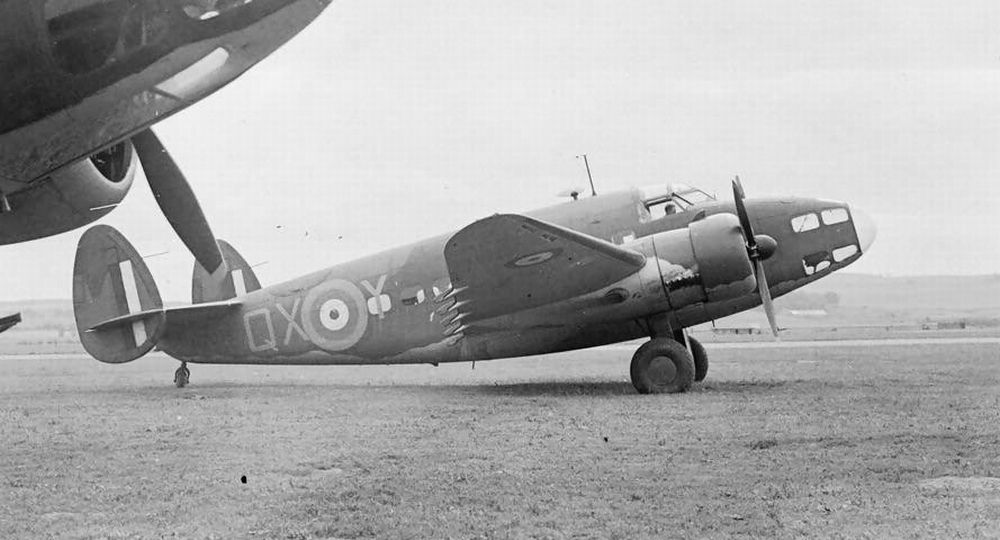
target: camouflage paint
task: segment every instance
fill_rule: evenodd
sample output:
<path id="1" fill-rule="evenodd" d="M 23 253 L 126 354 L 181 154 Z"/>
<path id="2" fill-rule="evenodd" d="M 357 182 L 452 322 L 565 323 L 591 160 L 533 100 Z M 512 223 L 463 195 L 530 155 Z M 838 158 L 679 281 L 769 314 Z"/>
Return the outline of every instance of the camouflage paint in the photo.
<path id="1" fill-rule="evenodd" d="M 176 358 L 195 363 L 355 364 L 374 363 L 431 363 L 476 360 L 546 353 L 611 343 L 650 335 L 649 318 L 664 314 L 673 329 L 698 324 L 761 304 L 731 203 L 710 202 L 683 213 L 657 219 L 643 219 L 637 192 L 626 192 L 558 205 L 530 213 L 559 225 L 574 224 L 583 232 L 611 241 L 628 229 L 639 236 L 624 246 L 647 257 L 641 270 L 589 293 L 562 301 L 475 321 L 463 316 L 462 291 L 448 288 L 450 273 L 442 253 L 451 236 L 442 236 L 384 252 L 252 292 L 241 298 L 242 305 L 227 315 L 180 327 L 168 325 L 159 347 Z M 807 276 L 802 259 L 818 250 L 830 251 L 845 245 L 860 245 L 851 220 L 805 232 L 793 232 L 790 219 L 795 216 L 831 208 L 848 208 L 846 204 L 812 199 L 768 199 L 746 201 L 756 233 L 774 237 L 779 247 L 765 263 L 774 297 L 784 294 L 847 265 L 861 256 L 862 251 Z M 560 257 L 532 252 L 511 260 L 512 266 L 542 266 Z M 424 291 L 422 300 L 404 304 L 401 292 L 417 287 Z"/>

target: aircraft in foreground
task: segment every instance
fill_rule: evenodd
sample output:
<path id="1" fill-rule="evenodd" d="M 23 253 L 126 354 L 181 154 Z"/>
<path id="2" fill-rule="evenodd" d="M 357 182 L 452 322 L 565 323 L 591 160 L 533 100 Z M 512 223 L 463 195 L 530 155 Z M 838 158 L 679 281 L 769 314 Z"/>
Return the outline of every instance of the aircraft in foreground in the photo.
<path id="1" fill-rule="evenodd" d="M 0 246 L 59 234 L 95 221 L 112 210 L 130 189 L 138 160 L 165 215 L 185 243 L 208 269 L 217 269 L 222 260 L 190 186 L 176 181 L 180 176 L 162 172 L 161 145 L 148 127 L 213 93 L 277 49 L 316 18 L 332 0 L 9 0 L 0 2 L 0 150 Z"/>
<path id="2" fill-rule="evenodd" d="M 678 392 L 705 378 L 709 364 L 704 348 L 683 329 L 763 304 L 772 328 L 777 333 L 771 300 L 854 262 L 870 247 L 876 233 L 866 214 L 845 203 L 805 198 L 745 199 L 741 186 L 734 180 L 734 202 L 719 202 L 696 190 L 659 189 L 657 194 L 633 190 L 572 201 L 524 214 L 500 214 L 481 219 L 456 232 L 342 264 L 264 289 L 246 261 L 227 243 L 219 241 L 229 272 L 214 276 L 195 262 L 191 306 L 164 308 L 153 278 L 137 252 L 120 233 L 105 224 L 93 227 L 80 238 L 75 261 L 73 295 L 76 322 L 84 349 L 101 362 L 122 363 L 137 359 L 155 347 L 182 362 L 174 377 L 178 387 L 189 382 L 187 363 L 242 364 L 396 364 L 474 361 L 567 351 L 650 337 L 634 354 L 630 371 L 633 384 L 640 393 Z"/>

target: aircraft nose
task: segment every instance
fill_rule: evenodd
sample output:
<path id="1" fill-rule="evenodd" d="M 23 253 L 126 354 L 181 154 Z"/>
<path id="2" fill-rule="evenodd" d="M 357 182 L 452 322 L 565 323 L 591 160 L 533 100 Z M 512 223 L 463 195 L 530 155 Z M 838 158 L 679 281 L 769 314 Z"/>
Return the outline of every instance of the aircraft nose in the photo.
<path id="1" fill-rule="evenodd" d="M 868 213 L 856 207 L 851 206 L 851 213 L 855 230 L 860 246 L 862 253 L 866 253 L 874 241 L 877 234 L 877 227 L 874 221 Z"/>

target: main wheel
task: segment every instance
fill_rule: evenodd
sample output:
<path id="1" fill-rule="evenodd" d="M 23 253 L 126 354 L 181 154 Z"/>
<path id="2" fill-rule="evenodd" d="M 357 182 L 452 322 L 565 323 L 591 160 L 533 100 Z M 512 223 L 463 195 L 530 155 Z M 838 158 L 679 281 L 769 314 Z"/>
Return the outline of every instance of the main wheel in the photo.
<path id="1" fill-rule="evenodd" d="M 174 381 L 177 388 L 181 388 L 185 387 L 188 383 L 190 378 L 190 372 L 184 363 L 175 371 L 175 376 Z"/>
<path id="2" fill-rule="evenodd" d="M 656 338 L 642 345 L 633 356 L 630 371 L 632 382 L 637 391 L 642 394 L 657 393 L 673 393 L 686 391 L 693 383 L 695 372 L 694 360 L 689 352 L 681 343 L 669 338 Z"/>
<path id="3" fill-rule="evenodd" d="M 688 341 L 691 354 L 693 358 L 695 370 L 694 379 L 695 382 L 700 382 L 704 380 L 707 374 L 709 364 L 706 351 L 704 347 L 699 341 L 692 337 L 688 336 Z"/>

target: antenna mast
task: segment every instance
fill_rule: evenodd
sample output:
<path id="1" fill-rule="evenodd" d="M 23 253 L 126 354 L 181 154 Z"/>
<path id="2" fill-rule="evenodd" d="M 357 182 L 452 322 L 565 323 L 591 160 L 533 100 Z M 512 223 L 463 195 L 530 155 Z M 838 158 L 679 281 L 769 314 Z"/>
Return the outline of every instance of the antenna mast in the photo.
<path id="1" fill-rule="evenodd" d="M 590 185 L 592 192 L 592 196 L 597 196 L 596 192 L 587 157 L 587 154 L 582 154 L 575 157 L 579 158 L 583 158 L 585 165 Z"/>

